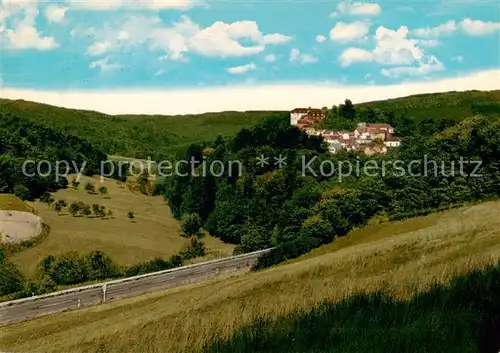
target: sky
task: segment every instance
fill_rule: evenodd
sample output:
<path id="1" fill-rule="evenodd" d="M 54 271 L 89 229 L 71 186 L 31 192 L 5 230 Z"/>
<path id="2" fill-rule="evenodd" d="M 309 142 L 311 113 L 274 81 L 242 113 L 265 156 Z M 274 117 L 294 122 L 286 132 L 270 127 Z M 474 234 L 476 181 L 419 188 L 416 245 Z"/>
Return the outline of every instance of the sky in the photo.
<path id="1" fill-rule="evenodd" d="M 497 1 L 484 0 L 384 1 L 374 2 L 307 0 L 175 0 L 91 0 L 87 1 L 75 0 L 1 0 L 0 20 L 2 54 L 0 60 L 0 97 L 31 100 L 67 107 L 97 110 L 112 114 L 129 113 L 162 114 L 197 113 L 208 111 L 266 109 L 289 109 L 302 106 L 331 106 L 349 98 L 355 102 L 389 98 L 419 93 L 474 89 L 500 89 L 500 7 Z"/>

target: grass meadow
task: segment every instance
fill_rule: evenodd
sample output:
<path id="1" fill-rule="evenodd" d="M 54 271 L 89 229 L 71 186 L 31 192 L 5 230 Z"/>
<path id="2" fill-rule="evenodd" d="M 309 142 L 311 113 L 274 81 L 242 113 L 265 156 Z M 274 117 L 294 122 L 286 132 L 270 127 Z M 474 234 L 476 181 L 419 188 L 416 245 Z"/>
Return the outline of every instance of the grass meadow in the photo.
<path id="1" fill-rule="evenodd" d="M 49 255 L 55 255 L 73 251 L 84 253 L 96 250 L 101 250 L 110 256 L 118 265 L 127 266 L 150 260 L 156 257 L 167 258 L 177 253 L 188 244 L 189 240 L 181 235 L 180 223 L 171 215 L 168 207 L 161 196 L 149 196 L 130 191 L 125 184 L 111 179 L 106 179 L 101 183 L 100 177 L 93 178 L 81 176 L 79 188 L 68 187 L 53 194 L 55 200 L 65 200 L 69 206 L 73 201 L 82 201 L 89 205 L 99 204 L 114 212 L 111 217 L 100 218 L 74 217 L 66 209 L 58 213 L 52 208 L 38 201 L 28 203 L 50 228 L 50 233 L 44 240 L 35 246 L 24 250 L 9 257 L 26 275 L 33 275 L 40 260 Z M 219 257 L 231 255 L 233 247 L 207 235 L 204 240 L 207 245 L 207 256 Z M 96 187 L 96 194 L 90 194 L 83 189 L 87 182 L 92 182 Z M 101 195 L 97 190 L 100 186 L 105 186 L 109 192 Z M 134 212 L 134 220 L 128 219 L 128 212 Z"/>
<path id="2" fill-rule="evenodd" d="M 53 315 L 3 327 L 2 348 L 22 352 L 120 352 L 149 353 L 210 351 L 287 352 L 359 352 L 368 351 L 385 352 L 384 340 L 397 343 L 389 352 L 415 351 L 420 352 L 452 351 L 452 338 L 458 339 L 469 353 L 475 348 L 470 345 L 476 338 L 475 331 L 464 330 L 480 320 L 463 304 L 461 310 L 453 311 L 452 303 L 466 303 L 482 296 L 475 292 L 482 287 L 488 289 L 488 276 L 459 285 L 453 301 L 446 301 L 447 295 L 426 297 L 423 293 L 434 290 L 440 285 L 449 285 L 455 276 L 462 275 L 497 264 L 500 256 L 500 202 L 489 202 L 409 220 L 372 225 L 353 231 L 347 236 L 289 263 L 258 272 L 238 274 L 85 309 Z M 321 345 L 332 341 L 332 350 L 321 350 L 323 346 L 314 346 L 315 338 Z M 283 342 L 291 338 L 283 347 L 270 344 L 274 340 Z M 372 336 L 378 345 L 366 346 Z M 436 306 L 425 304 L 425 300 L 436 300 Z M 437 350 L 433 343 L 448 344 Z M 444 330 L 444 323 L 458 323 Z M 484 293 L 484 297 L 491 299 L 491 293 Z M 412 344 L 406 347 L 398 343 Z"/>

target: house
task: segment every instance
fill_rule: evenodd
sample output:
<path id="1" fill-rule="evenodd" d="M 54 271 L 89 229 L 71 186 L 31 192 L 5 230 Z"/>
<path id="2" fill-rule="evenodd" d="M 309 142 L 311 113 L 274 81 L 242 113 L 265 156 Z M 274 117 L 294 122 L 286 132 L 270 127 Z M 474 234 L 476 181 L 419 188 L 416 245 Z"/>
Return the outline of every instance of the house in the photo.
<path id="1" fill-rule="evenodd" d="M 398 138 L 389 133 L 387 133 L 385 138 L 384 143 L 387 147 L 399 147 L 401 143 L 401 140 Z"/>
<path id="2" fill-rule="evenodd" d="M 382 140 L 382 135 L 384 135 L 387 133 L 391 134 L 395 133 L 393 127 L 389 124 L 379 124 L 363 123 L 359 123 L 356 128 L 354 132 L 355 137 L 357 138 L 363 134 L 376 135 L 380 137 Z"/>
<path id="3" fill-rule="evenodd" d="M 342 150 L 344 150 L 344 148 L 341 144 L 337 143 L 329 143 L 328 146 L 329 152 L 333 154 L 335 154 Z"/>
<path id="4" fill-rule="evenodd" d="M 363 153 L 369 156 L 377 154 L 382 154 L 387 153 L 387 146 L 386 146 L 383 144 L 373 144 L 373 143 L 369 145 L 365 147 L 364 146 Z"/>
<path id="5" fill-rule="evenodd" d="M 326 116 L 324 112 L 320 109 L 310 108 L 296 108 L 290 112 L 290 121 L 291 125 L 298 125 L 299 121 L 304 118 L 307 117 L 306 121 L 310 124 L 316 122 L 323 121 Z"/>

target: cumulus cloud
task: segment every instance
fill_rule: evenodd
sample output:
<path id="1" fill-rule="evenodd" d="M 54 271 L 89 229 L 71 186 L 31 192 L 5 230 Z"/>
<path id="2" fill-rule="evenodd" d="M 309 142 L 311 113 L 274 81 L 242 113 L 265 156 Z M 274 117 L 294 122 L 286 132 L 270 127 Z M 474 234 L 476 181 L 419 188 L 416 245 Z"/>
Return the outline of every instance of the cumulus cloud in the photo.
<path id="1" fill-rule="evenodd" d="M 459 30 L 470 36 L 481 36 L 488 35 L 500 30 L 500 22 L 487 22 L 479 20 L 474 20 L 467 18 L 457 23 L 452 20 L 434 27 L 428 27 L 415 29 L 411 31 L 411 35 L 420 38 L 425 38 L 438 37 L 452 34 Z"/>
<path id="2" fill-rule="evenodd" d="M 424 75 L 435 71 L 444 70 L 444 65 L 434 56 L 426 55 L 424 51 L 419 45 L 419 39 L 407 39 L 408 31 L 407 27 L 401 26 L 397 31 L 380 26 L 376 31 L 374 36 L 375 46 L 372 50 L 351 47 L 342 52 L 339 58 L 340 66 L 345 67 L 355 63 L 372 62 L 387 66 L 397 66 L 393 68 L 382 69 L 381 73 L 386 76 L 391 77 Z"/>
<path id="3" fill-rule="evenodd" d="M 478 20 L 471 20 L 469 17 L 460 22 L 460 28 L 466 33 L 472 36 L 479 36 L 491 34 L 497 31 L 500 31 L 500 22 L 485 22 Z"/>
<path id="4" fill-rule="evenodd" d="M 293 62 L 303 64 L 310 64 L 315 63 L 319 61 L 317 58 L 310 54 L 305 53 L 301 53 L 299 49 L 295 48 L 293 48 L 290 53 L 290 61 Z"/>
<path id="5" fill-rule="evenodd" d="M 203 89 L 161 90 L 129 89 L 109 91 L 105 90 L 81 91 L 75 90 L 51 91 L 4 88 L 0 93 L 2 98 L 15 99 L 22 99 L 71 108 L 95 110 L 111 114 L 183 114 L 233 110 L 239 111 L 252 110 L 290 110 L 298 106 L 330 106 L 336 102 L 342 102 L 347 96 L 355 103 L 400 97 L 408 95 L 435 92 L 500 89 L 500 70 L 496 69 L 443 79 L 406 82 L 402 84 L 382 85 L 375 86 L 371 85 L 319 84 L 287 84 L 216 87 L 207 87 Z"/>
<path id="6" fill-rule="evenodd" d="M 351 23 L 337 22 L 336 24 L 331 30 L 329 34 L 331 40 L 339 42 L 347 42 L 363 38 L 369 33 L 370 23 L 366 21 L 356 21 Z"/>
<path id="7" fill-rule="evenodd" d="M 237 57 L 254 55 L 263 52 L 268 45 L 278 45 L 286 43 L 293 38 L 283 34 L 277 33 L 263 34 L 259 28 L 257 23 L 253 21 L 238 21 L 231 23 L 217 21 L 207 27 L 203 28 L 186 16 L 181 16 L 180 20 L 168 26 L 163 23 L 158 16 L 151 16 L 138 15 L 134 16 L 128 16 L 124 22 L 112 24 L 108 24 L 97 30 L 77 32 L 79 35 L 92 37 L 96 40 L 86 51 L 91 55 L 101 55 L 108 52 L 121 51 L 141 45 L 146 45 L 147 49 L 164 51 L 162 58 L 172 60 L 186 60 L 186 54 L 195 53 L 203 56 L 224 58 L 229 57 Z"/>
<path id="8" fill-rule="evenodd" d="M 437 37 L 451 34 L 456 31 L 458 27 L 454 21 L 450 21 L 434 27 L 428 27 L 415 29 L 411 31 L 411 35 L 422 38 Z"/>
<path id="9" fill-rule="evenodd" d="M 247 64 L 244 65 L 227 68 L 227 72 L 231 74 L 242 74 L 252 70 L 254 70 L 258 67 L 253 63 L 254 62 Z"/>
<path id="10" fill-rule="evenodd" d="M 2 3 L 2 11 L 0 11 L 0 31 L 4 40 L 4 48 L 9 49 L 24 49 L 51 50 L 60 46 L 52 36 L 44 36 L 36 27 L 36 20 L 39 14 L 36 3 L 20 3 L 9 1 Z"/>
<path id="11" fill-rule="evenodd" d="M 363 15 L 368 16 L 373 15 L 377 15 L 381 13 L 381 8 L 379 4 L 375 3 L 352 2 L 348 1 L 344 1 L 337 5 L 336 11 L 330 14 L 331 17 L 337 17 L 344 14 L 347 15 Z"/>
<path id="12" fill-rule="evenodd" d="M 49 22 L 61 22 L 64 20 L 68 7 L 64 7 L 55 5 L 49 5 L 45 10 L 45 15 Z"/>

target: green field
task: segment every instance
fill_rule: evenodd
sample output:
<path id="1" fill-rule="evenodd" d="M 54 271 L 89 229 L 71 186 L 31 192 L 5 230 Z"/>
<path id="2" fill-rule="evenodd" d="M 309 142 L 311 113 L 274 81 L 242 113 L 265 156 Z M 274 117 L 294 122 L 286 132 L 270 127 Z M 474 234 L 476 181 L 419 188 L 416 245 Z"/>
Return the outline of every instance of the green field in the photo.
<path id="1" fill-rule="evenodd" d="M 106 178 L 101 184 L 100 177 L 93 178 L 81 176 L 79 188 L 68 187 L 53 194 L 55 200 L 65 200 L 68 205 L 75 201 L 82 201 L 89 205 L 96 204 L 102 205 L 113 212 L 113 216 L 104 218 L 73 217 L 66 209 L 58 213 L 52 208 L 38 201 L 29 203 L 50 228 L 50 233 L 40 244 L 12 255 L 8 258 L 19 267 L 24 274 L 34 276 L 38 262 L 48 255 L 57 255 L 75 251 L 82 254 L 97 250 L 102 251 L 110 256 L 118 265 L 127 266 L 150 260 L 156 257 L 167 258 L 177 253 L 188 244 L 189 240 L 182 236 L 179 222 L 172 217 L 168 207 L 160 196 L 149 196 L 130 191 L 125 184 Z M 231 255 L 233 247 L 207 235 L 204 240 L 207 246 L 207 257 L 221 257 Z M 90 194 L 84 190 L 84 185 L 91 180 L 97 188 L 104 186 L 109 190 L 107 194 Z M 135 217 L 132 222 L 127 216 L 127 212 L 133 212 Z"/>
<path id="2" fill-rule="evenodd" d="M 443 318 L 443 313 L 450 302 L 445 295 L 442 305 L 434 309 L 420 300 L 420 306 L 404 305 L 416 295 L 432 289 L 435 284 L 448 284 L 455 275 L 461 275 L 496 264 L 500 258 L 500 202 L 496 201 L 457 209 L 410 220 L 372 225 L 362 228 L 293 262 L 255 273 L 236 275 L 142 296 L 78 311 L 63 313 L 3 327 L 2 345 L 8 350 L 36 352 L 166 352 L 199 351 L 206 345 L 213 343 L 215 337 L 233 340 L 219 345 L 220 351 L 258 351 L 254 341 L 240 332 L 258 319 L 279 320 L 275 325 L 260 323 L 270 335 L 266 336 L 257 330 L 252 338 L 263 341 L 262 352 L 280 351 L 264 339 L 286 340 L 279 332 L 296 337 L 298 346 L 306 349 L 284 351 L 305 352 L 320 352 L 310 335 L 324 343 L 329 339 L 324 326 L 335 321 L 327 319 L 332 310 L 343 315 L 351 326 L 339 326 L 338 334 L 331 336 L 336 347 L 348 347 L 352 352 L 373 351 L 387 343 L 394 342 L 401 352 L 423 352 L 420 345 L 414 345 L 416 339 L 421 339 L 426 352 L 448 350 L 453 338 L 462 337 L 455 351 L 474 352 L 472 332 L 453 332 L 454 328 L 466 328 L 471 326 L 470 311 L 453 311 Z M 347 301 L 345 305 L 337 308 L 323 307 L 314 312 L 309 311 L 325 301 L 334 304 L 359 293 L 373 293 L 381 290 L 389 293 L 390 299 L 379 300 L 377 296 L 371 296 L 365 301 Z M 371 350 L 361 344 L 367 342 L 367 336 L 377 337 L 378 345 Z M 323 326 L 318 328 L 319 338 L 311 329 L 317 325 Z M 374 324 L 369 331 L 363 318 Z M 464 290 L 475 291 L 470 285 L 461 289 L 462 296 Z M 486 277 L 473 283 L 479 287 Z M 398 342 L 409 343 L 409 346 L 397 346 Z M 284 348 L 295 348 L 290 341 Z M 491 299 L 491 292 L 482 295 Z M 427 311 L 415 312 L 424 306 Z M 294 324 L 302 330 L 292 330 Z M 392 314 L 387 309 L 397 308 Z M 375 310 L 384 310 L 378 316 Z M 340 327 L 350 327 L 343 332 Z M 241 336 L 232 336 L 239 331 Z M 238 342 L 247 344 L 244 348 Z"/>

